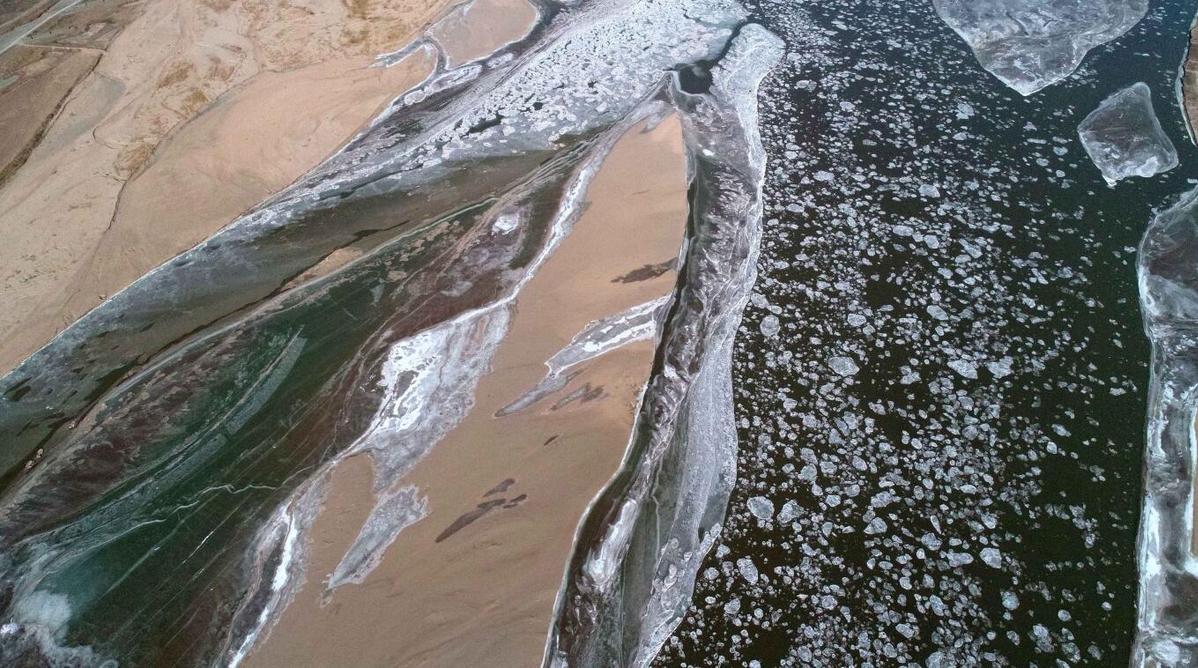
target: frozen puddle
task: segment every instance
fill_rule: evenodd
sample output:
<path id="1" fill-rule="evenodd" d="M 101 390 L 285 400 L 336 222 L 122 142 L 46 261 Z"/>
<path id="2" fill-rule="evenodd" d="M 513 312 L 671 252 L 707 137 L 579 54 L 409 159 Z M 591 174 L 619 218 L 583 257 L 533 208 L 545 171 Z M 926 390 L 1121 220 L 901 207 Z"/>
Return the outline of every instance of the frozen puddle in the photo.
<path id="1" fill-rule="evenodd" d="M 1119 91 L 1106 99 L 1082 121 L 1078 130 L 1080 139 L 1087 153 L 1102 173 L 1107 183 L 1112 186 L 1122 179 L 1134 176 L 1149 177 L 1171 170 L 1178 165 L 1178 156 L 1174 146 L 1163 130 L 1153 108 L 1149 86 L 1141 82 Z"/>
<path id="2" fill-rule="evenodd" d="M 1148 0 L 1097 0 L 1082 2 L 1075 0 L 932 0 L 938 15 L 969 45 L 982 67 L 1022 95 L 1029 95 L 1070 76 L 1090 50 L 1120 36 L 1141 20 L 1147 12 Z"/>

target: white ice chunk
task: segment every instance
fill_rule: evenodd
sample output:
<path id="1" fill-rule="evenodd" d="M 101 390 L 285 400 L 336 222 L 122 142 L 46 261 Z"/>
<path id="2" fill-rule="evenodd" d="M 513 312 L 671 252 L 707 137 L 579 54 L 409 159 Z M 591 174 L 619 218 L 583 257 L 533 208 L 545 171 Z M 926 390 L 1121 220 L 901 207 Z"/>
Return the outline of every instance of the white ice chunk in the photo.
<path id="1" fill-rule="evenodd" d="M 780 321 L 775 315 L 768 315 L 762 319 L 760 326 L 760 330 L 763 336 L 770 338 L 777 336 L 780 330 Z"/>
<path id="2" fill-rule="evenodd" d="M 744 579 L 751 584 L 756 584 L 759 579 L 759 571 L 752 559 L 748 557 L 744 557 L 737 560 L 736 564 L 739 572 Z"/>
<path id="3" fill-rule="evenodd" d="M 1083 120 L 1079 127 L 1079 137 L 1087 153 L 1102 173 L 1108 185 L 1115 185 L 1119 180 L 1133 176 L 1148 177 L 1170 170 L 1178 165 L 1178 156 L 1173 144 L 1163 130 L 1153 108 L 1150 88 L 1144 83 L 1140 82 L 1111 95 Z"/>
<path id="4" fill-rule="evenodd" d="M 798 517 L 800 513 L 800 507 L 794 500 L 788 500 L 783 505 L 777 516 L 777 520 L 783 524 L 788 524 Z"/>
<path id="5" fill-rule="evenodd" d="M 761 496 L 756 496 L 749 499 L 747 503 L 749 509 L 752 514 L 759 519 L 764 521 L 768 521 L 772 519 L 774 514 L 774 506 L 773 502 L 766 498 Z"/>
<path id="6" fill-rule="evenodd" d="M 947 555 L 950 566 L 954 568 L 970 564 L 974 562 L 974 557 L 968 553 L 960 552 L 949 552 Z"/>
<path id="7" fill-rule="evenodd" d="M 835 372 L 841 376 L 852 376 L 859 372 L 859 366 L 851 359 L 843 356 L 833 356 L 828 361 L 829 367 Z"/>
<path id="8" fill-rule="evenodd" d="M 948 366 L 955 372 L 963 377 L 970 379 L 977 379 L 977 371 L 976 364 L 968 360 L 961 359 L 948 362 Z"/>
<path id="9" fill-rule="evenodd" d="M 1148 8 L 1148 0 L 931 0 L 940 18 L 969 45 L 982 67 L 1022 95 L 1029 95 L 1072 74 L 1090 50 L 1122 35 L 1144 17 Z"/>

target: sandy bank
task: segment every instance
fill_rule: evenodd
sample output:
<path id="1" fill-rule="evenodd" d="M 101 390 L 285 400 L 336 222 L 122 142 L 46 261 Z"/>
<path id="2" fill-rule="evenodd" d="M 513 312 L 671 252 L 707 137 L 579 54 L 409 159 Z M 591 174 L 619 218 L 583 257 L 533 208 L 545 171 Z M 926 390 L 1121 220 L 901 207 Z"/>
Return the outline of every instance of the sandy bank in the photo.
<path id="1" fill-rule="evenodd" d="M 1198 142 L 1198 22 L 1189 29 L 1189 46 L 1181 75 L 1181 94 L 1183 111 L 1192 141 Z"/>
<path id="2" fill-rule="evenodd" d="M 448 66 L 453 67 L 484 57 L 526 35 L 537 17 L 537 10 L 525 0 L 473 0 L 454 9 L 430 28 L 429 34 L 441 47 L 445 54 Z"/>
<path id="3" fill-rule="evenodd" d="M 390 69 L 370 68 L 373 56 L 404 43 L 441 11 L 445 0 L 307 0 L 280 3 L 261 0 L 154 0 L 144 3 L 98 0 L 48 23 L 0 58 L 0 233 L 7 241 L 0 253 L 0 368 L 8 369 L 72 321 L 140 275 L 211 234 L 240 213 L 284 187 L 332 153 L 392 99 L 425 77 L 432 61 L 419 54 Z"/>
<path id="4" fill-rule="evenodd" d="M 651 367 L 655 347 L 647 339 L 626 345 L 578 366 L 565 387 L 515 414 L 495 418 L 496 413 L 535 386 L 546 373 L 545 363 L 589 323 L 670 293 L 676 277 L 670 261 L 678 256 L 687 213 L 684 158 L 679 123 L 672 117 L 647 133 L 637 128 L 620 140 L 591 185 L 587 208 L 569 236 L 518 296 L 515 318 L 475 396 L 473 411 L 403 480 L 427 498 L 428 516 L 404 530 L 363 584 L 340 586 L 322 607 L 323 582 L 355 536 L 372 503 L 368 460 L 358 456 L 337 469 L 326 504 L 313 530 L 307 583 L 264 643 L 251 654 L 246 665 L 267 666 L 332 665 L 479 666 L 525 666 L 538 664 L 575 529 L 588 503 L 618 467 L 628 441 L 636 406 Z"/>

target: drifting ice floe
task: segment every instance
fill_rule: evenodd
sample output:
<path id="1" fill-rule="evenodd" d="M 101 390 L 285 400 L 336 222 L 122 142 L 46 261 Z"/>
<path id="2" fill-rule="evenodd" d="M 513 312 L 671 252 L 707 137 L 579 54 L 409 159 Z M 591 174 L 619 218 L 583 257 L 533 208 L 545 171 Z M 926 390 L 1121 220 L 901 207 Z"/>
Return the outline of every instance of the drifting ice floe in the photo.
<path id="1" fill-rule="evenodd" d="M 1148 0 L 1098 0 L 1083 2 L 1070 0 L 932 0 L 937 13 L 969 45 L 982 67 L 1024 96 L 1029 95 L 1070 75 L 1090 50 L 1122 35 L 1146 15 Z"/>
<path id="2" fill-rule="evenodd" d="M 1178 165 L 1178 156 L 1172 143 L 1163 130 L 1153 108 L 1150 89 L 1145 83 L 1140 82 L 1111 95 L 1083 120 L 1078 129 L 1079 137 L 1087 153 L 1102 173 L 1108 185 L 1114 186 L 1119 180 L 1133 176 L 1148 177 L 1171 170 Z"/>
<path id="3" fill-rule="evenodd" d="M 1145 493 L 1138 544 L 1140 577 L 1137 635 L 1132 665 L 1198 666 L 1198 561 L 1194 554 L 1195 455 L 1198 443 L 1198 307 L 1198 188 L 1184 195 L 1175 206 L 1157 215 L 1150 224 L 1140 248 L 1138 263 L 1139 286 L 1146 331 L 1153 344 L 1145 466 Z"/>

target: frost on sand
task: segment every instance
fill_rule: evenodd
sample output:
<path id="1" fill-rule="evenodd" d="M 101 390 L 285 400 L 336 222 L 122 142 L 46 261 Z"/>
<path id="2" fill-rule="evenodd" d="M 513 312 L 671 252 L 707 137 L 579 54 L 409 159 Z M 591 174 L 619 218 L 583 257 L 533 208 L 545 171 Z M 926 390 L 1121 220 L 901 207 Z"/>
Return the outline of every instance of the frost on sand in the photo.
<path id="1" fill-rule="evenodd" d="M 1178 156 L 1174 146 L 1163 130 L 1154 110 L 1149 87 L 1141 82 L 1121 90 L 1107 98 L 1083 120 L 1079 127 L 1079 137 L 1087 153 L 1101 172 L 1108 185 L 1114 186 L 1119 180 L 1133 176 L 1148 177 L 1171 170 L 1178 165 Z"/>
<path id="2" fill-rule="evenodd" d="M 937 13 L 971 48 L 982 67 L 1022 95 L 1030 95 L 1071 75 L 1090 50 L 1120 36 L 1141 20 L 1147 12 L 1148 0 L 932 0 Z"/>

